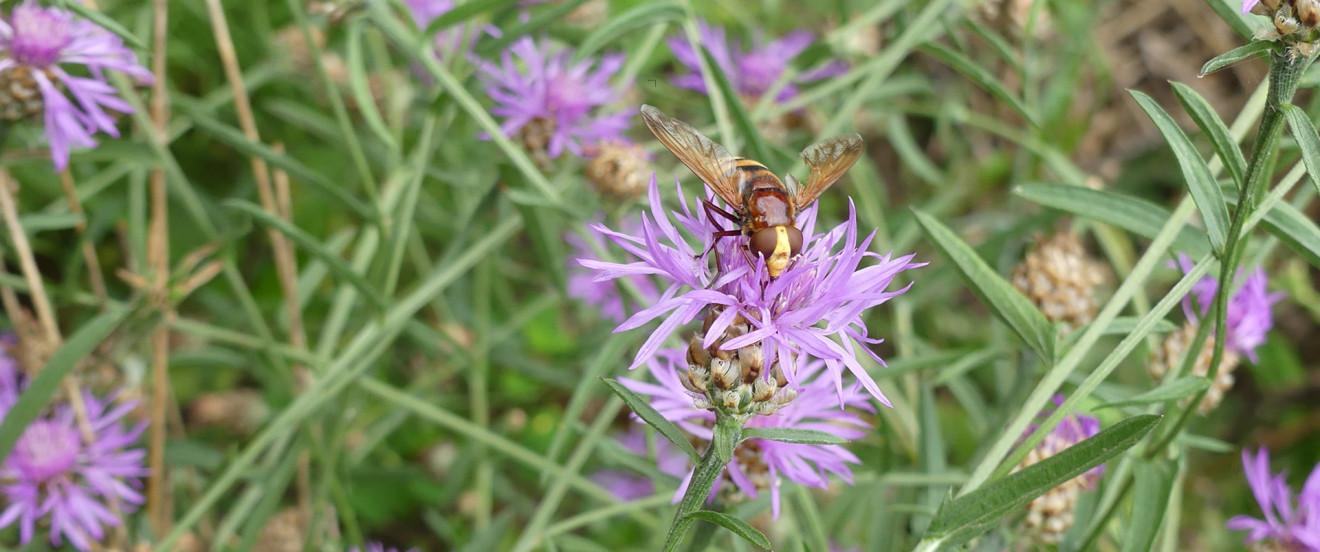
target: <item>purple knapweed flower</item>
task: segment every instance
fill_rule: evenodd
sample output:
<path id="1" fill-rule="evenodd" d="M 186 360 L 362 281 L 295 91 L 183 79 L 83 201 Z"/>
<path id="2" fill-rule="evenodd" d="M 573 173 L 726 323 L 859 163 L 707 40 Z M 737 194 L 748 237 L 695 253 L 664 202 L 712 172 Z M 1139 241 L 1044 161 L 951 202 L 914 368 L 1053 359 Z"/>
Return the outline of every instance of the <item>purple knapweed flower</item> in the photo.
<path id="1" fill-rule="evenodd" d="M 802 53 L 814 40 L 813 34 L 805 31 L 796 31 L 767 43 L 759 30 L 754 33 L 751 48 L 745 51 L 736 40 L 727 39 L 725 28 L 697 20 L 699 43 L 707 49 L 718 65 L 718 69 L 725 75 L 736 92 L 747 99 L 757 100 L 772 88 L 785 72 L 791 59 Z M 689 69 L 689 73 L 674 77 L 671 82 L 676 86 L 706 93 L 706 87 L 699 65 L 700 53 L 693 48 L 685 34 L 669 37 L 667 42 L 675 58 Z M 802 74 L 781 89 L 774 99 L 782 103 L 798 94 L 797 84 L 812 82 L 839 74 L 847 69 L 840 63 L 831 63 L 817 70 Z"/>
<path id="2" fill-rule="evenodd" d="M 1250 11 L 1262 0 L 1244 0 L 1241 13 L 1244 14 L 1250 13 Z"/>
<path id="3" fill-rule="evenodd" d="M 1294 552 L 1320 552 L 1320 464 L 1312 470 L 1295 502 L 1293 494 L 1287 483 L 1285 472 L 1271 475 L 1269 452 L 1262 446 L 1253 457 L 1245 448 L 1242 453 L 1243 467 L 1247 480 L 1264 515 L 1264 520 L 1244 515 L 1235 516 L 1226 522 L 1227 529 L 1249 531 L 1245 542 L 1249 544 L 1266 539 L 1270 539 L 1287 550 Z"/>
<path id="4" fill-rule="evenodd" d="M 773 515 L 777 518 L 780 508 L 780 478 L 811 487 L 824 488 L 828 483 L 828 475 L 833 474 L 852 484 L 852 474 L 849 464 L 859 464 L 861 460 L 843 446 L 793 443 L 748 438 L 735 449 L 734 459 L 726 466 L 725 476 L 739 492 L 754 498 L 763 490 L 770 489 Z M 868 396 L 856 383 L 844 389 L 841 404 L 836 397 L 835 382 L 825 374 L 825 362 L 812 361 L 800 369 L 796 398 L 772 415 L 751 416 L 744 427 L 796 428 L 823 431 L 848 440 L 862 438 L 870 427 L 854 410 L 874 412 Z M 650 397 L 650 404 L 666 418 L 697 438 L 710 442 L 715 413 L 695 407 L 693 399 L 697 396 L 685 390 L 677 378 L 687 369 L 684 350 L 664 350 L 647 361 L 649 371 L 658 383 L 621 379 L 621 383 L 636 393 Z M 690 481 L 691 468 L 674 497 L 674 502 L 680 500 Z M 712 491 L 713 497 L 722 483 L 718 481 Z"/>
<path id="5" fill-rule="evenodd" d="M 530 37 L 522 37 L 503 53 L 499 64 L 477 60 L 480 77 L 486 84 L 486 92 L 497 104 L 490 112 L 503 118 L 501 129 L 508 136 L 515 136 L 530 125 L 533 133 L 546 135 L 544 147 L 550 158 L 558 157 L 565 149 L 581 157 L 585 147 L 606 140 L 621 140 L 631 114 L 623 110 L 601 114 L 603 106 L 620 101 L 623 89 L 611 85 L 609 81 L 622 67 L 624 56 L 620 54 L 607 54 L 598 59 L 571 60 L 575 52 L 566 48 L 552 54 L 550 46 L 540 45 Z"/>
<path id="6" fill-rule="evenodd" d="M 591 479 L 622 500 L 634 500 L 652 495 L 655 491 L 654 483 L 649 477 L 622 469 L 605 469 L 590 475 Z M 689 458 L 663 437 L 653 439 L 656 464 L 660 472 L 682 479 L 692 467 Z M 632 424 L 628 430 L 616 438 L 622 448 L 636 455 L 645 457 L 649 456 L 647 432 L 643 424 Z"/>
<path id="7" fill-rule="evenodd" d="M 596 272 L 596 281 L 653 274 L 666 286 L 657 301 L 616 328 L 616 332 L 631 330 L 657 319 L 664 319 L 640 348 L 630 369 L 645 363 L 679 326 L 691 322 L 713 305 L 723 310 L 706 331 L 702 347 L 710 349 L 740 314 L 755 330 L 720 343 L 720 349 L 732 351 L 758 343 L 762 345 L 765 367 L 783 359 L 785 376 L 792 384 L 809 357 L 821 359 L 841 401 L 844 396 L 842 371 L 847 368 L 872 396 L 886 405 L 890 404 L 856 356 L 859 348 L 882 366 L 885 362 L 866 346 L 883 340 L 869 338 L 861 313 L 906 291 L 911 284 L 895 291 L 885 291 L 899 272 L 926 264 L 911 262 L 913 254 L 896 258 L 867 252 L 875 232 L 858 242 L 856 215 L 851 202 L 848 220 L 827 232 L 814 233 L 816 208 L 811 206 L 798 214 L 797 225 L 804 235 L 802 252 L 778 278 L 770 279 L 761 256 L 749 263 L 742 247 L 745 238 L 721 239 L 715 246 L 720 266 L 713 268 L 700 253 L 707 250 L 718 228 L 694 202 L 691 206 L 675 180 L 682 211 L 665 211 L 653 176 L 649 193 L 651 215 L 642 214 L 642 231 L 637 234 L 617 232 L 598 224 L 591 226 L 637 260 L 621 264 L 580 258 L 579 263 Z M 876 262 L 862 267 L 866 258 Z"/>
<path id="8" fill-rule="evenodd" d="M 1257 363 L 1256 348 L 1264 343 L 1268 332 L 1273 326 L 1271 306 L 1285 296 L 1282 292 L 1269 293 L 1267 287 L 1267 277 L 1263 268 L 1257 267 L 1245 280 L 1242 286 L 1228 301 L 1227 310 L 1225 348 L 1243 355 Z M 1190 294 L 1183 299 L 1183 308 L 1188 320 L 1197 321 L 1209 312 L 1215 295 L 1218 290 L 1218 282 L 1213 276 L 1205 276 L 1193 286 Z M 1178 265 L 1185 274 L 1195 266 L 1193 260 L 1184 254 L 1178 254 Z M 1196 300 L 1195 309 L 1192 303 L 1193 294 Z M 1240 270 L 1237 278 L 1243 277 Z"/>
<path id="9" fill-rule="evenodd" d="M 365 543 L 363 547 L 360 548 L 355 546 L 348 549 L 346 552 L 399 552 L 399 549 L 393 547 L 389 547 L 379 542 L 372 541 Z M 419 552 L 419 548 L 410 548 L 403 552 Z"/>
<path id="10" fill-rule="evenodd" d="M 592 273 L 580 264 L 576 259 L 596 259 L 597 255 L 593 245 L 602 250 L 607 246 L 604 240 L 597 232 L 589 232 L 586 238 L 576 233 L 565 233 L 564 239 L 572 249 L 567 268 L 568 272 L 567 289 L 568 296 L 599 308 L 601 316 L 618 324 L 626 320 L 629 311 L 636 311 L 643 307 L 631 298 L 625 299 L 616 281 L 597 281 Z M 659 296 L 659 292 L 650 276 L 638 275 L 627 279 L 645 302 L 654 302 Z M 631 231 L 640 230 L 641 225 L 640 218 L 631 218 L 622 222 L 623 227 Z"/>
<path id="11" fill-rule="evenodd" d="M 131 113 L 132 109 L 106 80 L 105 70 L 119 71 L 146 85 L 154 80 L 150 71 L 138 64 L 136 56 L 119 37 L 90 21 L 78 18 L 71 12 L 57 8 L 43 8 L 32 0 L 26 0 L 13 8 L 7 20 L 0 20 L 0 80 L 11 81 L 6 92 L 12 95 L 15 88 L 34 88 L 39 91 L 44 110 L 44 125 L 52 160 L 57 170 L 63 170 L 67 165 L 71 146 L 93 148 L 98 144 L 91 136 L 98 131 L 118 138 L 115 120 L 106 110 Z M 74 76 L 65 69 L 81 66 L 90 76 Z"/>
<path id="12" fill-rule="evenodd" d="M 148 470 L 143 466 L 146 450 L 132 447 L 147 425 L 144 421 L 126 430 L 123 417 L 137 406 L 135 400 L 114 404 L 114 397 L 102 399 L 84 390 L 83 399 L 92 436 L 91 443 L 85 441 L 72 408 L 65 404 L 56 405 L 49 415 L 39 418 L 27 427 L 0 468 L 0 491 L 7 505 L 0 512 L 0 528 L 17 524 L 21 543 L 26 544 L 33 539 L 38 528 L 49 529 L 51 543 L 58 547 L 66 540 L 77 549 L 86 551 L 105 537 L 104 527 L 122 525 L 120 515 L 133 512 L 144 500 L 138 489 Z M 11 363 L 0 367 L 0 380 L 5 390 L 22 385 L 22 377 Z M 2 404 L 6 416 L 13 402 Z"/>
<path id="13" fill-rule="evenodd" d="M 449 28 L 440 30 L 436 33 L 433 42 L 437 58 L 444 60 L 460 52 L 471 53 L 473 47 L 482 33 L 470 32 L 467 24 L 460 24 Z M 436 19 L 452 10 L 456 6 L 452 0 L 403 0 L 417 26 L 424 30 Z M 481 30 L 487 35 L 494 37 L 502 36 L 498 28 L 486 24 Z"/>

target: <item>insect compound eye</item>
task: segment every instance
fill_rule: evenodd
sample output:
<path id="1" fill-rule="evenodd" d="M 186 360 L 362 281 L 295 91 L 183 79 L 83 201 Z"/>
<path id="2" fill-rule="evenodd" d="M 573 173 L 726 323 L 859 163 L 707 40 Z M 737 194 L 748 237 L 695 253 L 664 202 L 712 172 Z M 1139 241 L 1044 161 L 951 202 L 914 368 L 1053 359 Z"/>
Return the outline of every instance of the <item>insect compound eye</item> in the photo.
<path id="1" fill-rule="evenodd" d="M 787 226 L 786 230 L 788 237 L 790 248 L 790 255 L 795 257 L 801 253 L 804 239 L 800 230 L 792 226 Z"/>
<path id="2" fill-rule="evenodd" d="M 778 243 L 778 236 L 774 227 L 769 227 L 757 231 L 751 237 L 749 247 L 753 253 L 759 255 L 767 260 L 771 258 L 775 251 Z"/>

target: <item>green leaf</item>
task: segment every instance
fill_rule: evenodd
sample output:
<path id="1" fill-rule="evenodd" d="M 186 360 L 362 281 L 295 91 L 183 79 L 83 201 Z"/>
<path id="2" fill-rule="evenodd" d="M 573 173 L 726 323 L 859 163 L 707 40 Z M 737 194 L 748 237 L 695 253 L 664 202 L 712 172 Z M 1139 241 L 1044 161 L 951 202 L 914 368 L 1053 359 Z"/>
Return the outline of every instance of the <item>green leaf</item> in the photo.
<path id="1" fill-rule="evenodd" d="M 1173 486 L 1175 469 L 1168 461 L 1154 463 L 1142 460 L 1137 462 L 1134 468 L 1135 476 L 1135 489 L 1130 521 L 1124 530 L 1124 544 L 1121 552 L 1139 552 L 1153 550 L 1152 546 L 1165 516 Z"/>
<path id="2" fill-rule="evenodd" d="M 1308 176 L 1315 187 L 1320 191 L 1320 138 L 1313 123 L 1302 109 L 1289 103 L 1280 107 L 1286 117 L 1293 135 L 1297 141 Z"/>
<path id="3" fill-rule="evenodd" d="M 1120 194 L 1077 186 L 1037 183 L 1020 185 L 1014 190 L 1015 194 L 1039 204 L 1069 212 L 1089 219 L 1109 224 L 1153 240 L 1171 215 L 1169 211 L 1143 200 Z M 1174 241 L 1172 249 L 1185 252 L 1194 257 L 1200 257 L 1210 252 L 1207 236 L 1190 227 L 1182 227 Z"/>
<path id="4" fill-rule="evenodd" d="M 1055 331 L 1052 326 L 1032 303 L 996 272 L 950 229 L 934 218 L 918 210 L 914 210 L 917 221 L 925 233 L 936 245 L 944 256 L 954 263 L 974 293 L 1030 347 L 1043 359 L 1053 359 L 1053 347 L 1055 340 Z"/>
<path id="5" fill-rule="evenodd" d="M 1241 151 L 1227 126 L 1206 100 L 1194 90 L 1186 85 L 1178 82 L 1172 82 L 1173 90 L 1180 104 L 1211 142 L 1215 150 L 1239 188 L 1244 187 L 1247 164 Z"/>
<path id="6" fill-rule="evenodd" d="M 1202 217 L 1212 244 L 1216 250 L 1222 250 L 1225 244 L 1229 225 L 1229 217 L 1224 198 L 1220 189 L 1204 160 L 1187 137 L 1170 116 L 1149 96 L 1139 91 L 1131 90 L 1131 94 L 1154 123 L 1174 151 L 1191 195 Z"/>
<path id="7" fill-rule="evenodd" d="M 766 536 L 743 520 L 724 513 L 707 510 L 697 510 L 686 515 L 687 518 L 706 521 L 729 530 L 750 543 L 760 548 L 768 550 L 772 547 Z"/>
<path id="8" fill-rule="evenodd" d="M 1094 409 L 1134 406 L 1165 402 L 1191 396 L 1209 387 L 1210 382 L 1207 378 L 1198 376 L 1185 376 L 1151 390 L 1126 399 L 1104 403 Z"/>
<path id="9" fill-rule="evenodd" d="M 112 332 L 131 311 L 127 308 L 115 308 L 102 313 L 84 324 L 61 346 L 53 353 L 40 372 L 32 380 L 0 422 L 0 458 L 7 458 L 23 432 L 42 412 L 62 380 Z"/>
<path id="10" fill-rule="evenodd" d="M 658 412 L 644 399 L 614 379 L 600 378 L 617 395 L 644 421 L 650 425 L 682 451 L 695 461 L 699 461 L 700 457 L 692 445 L 677 426 Z"/>
<path id="11" fill-rule="evenodd" d="M 1266 53 L 1273 49 L 1274 45 L 1266 41 L 1252 41 L 1247 44 L 1219 55 L 1205 63 L 1201 69 L 1199 76 L 1203 77 L 1208 74 L 1236 63 L 1240 61 Z M 1217 0 L 1207 0 L 1213 3 Z"/>
<path id="12" fill-rule="evenodd" d="M 700 52 L 705 59 L 708 67 L 712 68 L 711 77 L 722 92 L 722 96 L 734 121 L 745 140 L 746 156 L 764 163 L 773 163 L 777 160 L 769 145 L 764 139 L 748 112 L 744 104 L 715 59 L 703 45 Z"/>
<path id="13" fill-rule="evenodd" d="M 643 3 L 617 16 L 611 18 L 603 25 L 586 36 L 578 46 L 575 56 L 576 61 L 585 59 L 607 45 L 617 44 L 618 39 L 635 29 L 652 26 L 658 23 L 681 20 L 684 12 L 682 7 L 674 2 L 664 1 Z"/>
<path id="14" fill-rule="evenodd" d="M 920 49 L 931 54 L 951 68 L 967 77 L 983 89 L 1007 104 L 1033 126 L 1039 127 L 1039 123 L 1036 117 L 1018 97 L 992 73 L 981 65 L 959 53 L 933 42 L 926 42 Z"/>
<path id="15" fill-rule="evenodd" d="M 325 263 L 332 272 L 372 301 L 375 306 L 382 309 L 386 308 L 386 302 L 378 290 L 371 286 L 364 276 L 356 272 L 340 258 L 332 253 L 314 237 L 295 225 L 279 217 L 273 215 L 261 207 L 244 200 L 231 199 L 223 202 L 223 206 L 244 213 L 287 236 L 301 249 L 307 251 Z"/>
<path id="16" fill-rule="evenodd" d="M 923 540 L 927 545 L 924 549 L 936 550 L 939 546 L 964 542 L 999 525 L 1003 517 L 1023 507 L 1033 499 L 1092 468 L 1117 456 L 1135 444 L 1159 422 L 1160 416 L 1147 414 L 1127 418 L 1091 437 L 1048 458 L 942 505 Z"/>
<path id="17" fill-rule="evenodd" d="M 742 439 L 761 439 L 787 443 L 802 444 L 812 444 L 833 445 L 846 444 L 848 440 L 828 432 L 808 429 L 781 427 L 751 427 L 742 429 Z"/>
<path id="18" fill-rule="evenodd" d="M 392 152 L 397 151 L 399 146 L 380 112 L 376 100 L 369 87 L 366 64 L 363 58 L 363 30 L 366 24 L 365 18 L 354 18 L 348 26 L 348 38 L 347 51 L 350 89 L 358 110 L 367 126 Z"/>

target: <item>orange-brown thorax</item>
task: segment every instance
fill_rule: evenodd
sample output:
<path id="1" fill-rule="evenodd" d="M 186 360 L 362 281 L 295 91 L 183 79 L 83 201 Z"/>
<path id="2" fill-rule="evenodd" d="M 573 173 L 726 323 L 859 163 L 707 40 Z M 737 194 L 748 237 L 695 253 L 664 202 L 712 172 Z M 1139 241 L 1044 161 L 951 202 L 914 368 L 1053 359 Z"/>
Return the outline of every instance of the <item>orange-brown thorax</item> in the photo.
<path id="1" fill-rule="evenodd" d="M 772 278 L 779 276 L 793 257 L 800 253 L 803 239 L 801 232 L 795 226 L 796 208 L 783 182 L 761 164 L 751 160 L 739 158 L 736 165 L 746 180 L 744 198 L 742 232 L 750 238 L 748 245 L 752 253 L 765 259 L 767 271 Z"/>

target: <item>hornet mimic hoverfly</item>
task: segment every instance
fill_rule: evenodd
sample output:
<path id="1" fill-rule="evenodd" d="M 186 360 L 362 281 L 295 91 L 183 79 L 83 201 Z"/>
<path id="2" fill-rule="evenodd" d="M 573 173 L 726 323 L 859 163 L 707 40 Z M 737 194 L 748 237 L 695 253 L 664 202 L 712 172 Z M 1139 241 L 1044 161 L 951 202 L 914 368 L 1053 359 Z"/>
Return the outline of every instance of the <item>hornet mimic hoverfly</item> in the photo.
<path id="1" fill-rule="evenodd" d="M 812 171 L 804 186 L 791 175 L 786 175 L 787 185 L 762 164 L 754 160 L 733 156 L 727 149 L 705 137 L 688 124 L 665 115 L 655 107 L 643 104 L 641 111 L 646 124 L 657 138 L 685 165 L 731 207 L 732 214 L 708 200 L 703 200 L 707 216 L 712 219 L 717 214 L 735 223 L 739 228 L 715 232 L 716 239 L 741 235 L 750 238 L 745 249 L 764 257 L 770 278 L 777 278 L 801 250 L 803 237 L 795 225 L 797 213 L 812 203 L 856 162 L 862 153 L 863 140 L 856 134 L 827 139 L 808 146 L 801 154 Z"/>

